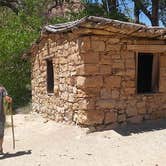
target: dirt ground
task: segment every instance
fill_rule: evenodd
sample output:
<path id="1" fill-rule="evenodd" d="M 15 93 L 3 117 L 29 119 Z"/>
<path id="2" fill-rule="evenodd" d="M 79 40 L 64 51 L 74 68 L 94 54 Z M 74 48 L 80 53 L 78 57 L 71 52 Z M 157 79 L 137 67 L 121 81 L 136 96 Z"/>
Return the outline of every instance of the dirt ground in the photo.
<path id="1" fill-rule="evenodd" d="M 33 114 L 18 114 L 14 116 L 15 126 L 16 149 L 12 151 L 12 145 L 11 128 L 6 128 L 6 133 L 4 147 L 5 155 L 0 157 L 0 166 L 71 166 L 166 166 L 166 123 L 164 120 L 137 126 L 131 126 L 125 127 L 115 130 L 109 130 L 87 134 L 88 129 L 84 128 L 83 129 L 76 126 L 71 126 L 63 124 L 59 124 L 52 121 L 47 121 L 34 112 Z"/>

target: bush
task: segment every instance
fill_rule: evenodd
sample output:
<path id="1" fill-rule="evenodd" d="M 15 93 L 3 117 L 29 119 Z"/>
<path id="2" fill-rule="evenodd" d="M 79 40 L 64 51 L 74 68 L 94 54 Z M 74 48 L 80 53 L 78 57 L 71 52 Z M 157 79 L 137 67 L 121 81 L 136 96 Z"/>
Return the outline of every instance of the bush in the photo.
<path id="1" fill-rule="evenodd" d="M 39 31 L 39 25 L 41 25 L 40 20 L 38 19 L 31 18 L 31 21 L 28 17 L 27 19 L 21 12 L 18 16 L 8 9 L 4 8 L 0 8 L 0 13 L 1 11 L 0 18 L 1 25 L 0 30 L 0 84 L 4 85 L 8 91 L 8 92 L 13 98 L 15 107 L 21 106 L 29 102 L 31 93 L 30 90 L 30 62 L 22 60 L 21 56 L 29 47 L 32 42 L 38 37 Z M 28 21 L 32 23 L 33 21 L 33 24 L 29 24 Z M 37 26 L 33 26 L 36 25 L 37 23 Z"/>
<path id="2" fill-rule="evenodd" d="M 78 12 L 71 12 L 67 14 L 67 17 L 56 17 L 49 20 L 47 18 L 44 14 L 46 9 L 45 9 L 48 4 L 50 0 L 44 1 L 46 0 L 24 0 L 24 7 L 19 12 L 17 16 L 14 12 L 7 8 L 0 7 L 0 84 L 4 85 L 8 91 L 8 92 L 13 98 L 15 107 L 23 106 L 29 102 L 31 98 L 30 77 L 31 73 L 30 62 L 21 59 L 22 54 L 27 51 L 32 43 L 38 38 L 41 28 L 44 23 L 49 21 L 50 24 L 76 20 L 89 15 L 100 16 L 117 19 L 123 20 L 127 21 L 127 18 L 122 14 L 118 12 L 110 13 L 107 12 L 102 4 L 97 2 L 93 3 L 87 0 L 83 2 L 84 6 L 84 9 Z"/>

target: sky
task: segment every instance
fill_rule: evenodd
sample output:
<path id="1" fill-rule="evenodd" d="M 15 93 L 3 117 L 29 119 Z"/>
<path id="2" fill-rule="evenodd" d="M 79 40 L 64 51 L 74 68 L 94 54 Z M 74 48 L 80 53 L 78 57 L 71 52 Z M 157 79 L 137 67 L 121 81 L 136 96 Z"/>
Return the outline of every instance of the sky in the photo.
<path id="1" fill-rule="evenodd" d="M 134 11 L 133 13 L 134 4 L 131 0 L 127 0 L 126 5 L 126 7 L 130 8 L 128 9 L 130 10 L 126 12 L 127 14 L 128 15 L 132 18 L 134 18 Z M 146 14 L 145 16 L 142 12 L 140 15 L 140 21 L 144 23 L 149 26 L 151 26 L 151 22 L 149 20 L 146 16 Z M 123 3 L 122 6 L 124 6 Z M 124 9 L 125 11 L 125 8 Z"/>
<path id="2" fill-rule="evenodd" d="M 118 0 L 119 4 L 121 7 L 122 12 L 124 12 L 126 16 L 127 15 L 129 17 L 134 19 L 134 9 L 133 11 L 134 6 L 134 2 L 131 0 L 125 0 L 125 4 L 123 0 L 119 0 L 119 2 Z M 140 14 L 140 22 L 141 22 L 148 26 L 152 26 L 150 21 L 146 15 L 142 12 Z M 93 2 L 97 2 L 95 1 L 99 2 L 102 2 L 102 0 L 90 0 Z M 161 21 L 159 21 L 159 25 L 160 27 L 164 27 Z"/>
<path id="3" fill-rule="evenodd" d="M 127 0 L 126 5 L 129 9 L 129 11 L 127 12 L 128 16 L 129 14 L 131 18 L 134 18 L 133 7 L 134 9 L 134 4 L 131 0 Z M 140 20 L 141 22 L 146 24 L 147 26 L 151 26 L 151 22 L 150 21 L 145 14 L 141 12 L 140 16 Z M 163 25 L 160 21 L 159 26 L 163 26 Z M 124 6 L 123 4 L 122 6 Z"/>

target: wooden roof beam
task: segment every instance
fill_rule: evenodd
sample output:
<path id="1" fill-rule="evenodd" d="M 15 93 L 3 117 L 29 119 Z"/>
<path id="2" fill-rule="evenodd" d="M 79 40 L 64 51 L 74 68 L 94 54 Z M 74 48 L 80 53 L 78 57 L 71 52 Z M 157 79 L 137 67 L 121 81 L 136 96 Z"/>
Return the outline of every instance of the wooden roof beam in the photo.
<path id="1" fill-rule="evenodd" d="M 127 49 L 131 51 L 140 52 L 157 53 L 161 53 L 166 52 L 166 45 L 127 45 Z"/>

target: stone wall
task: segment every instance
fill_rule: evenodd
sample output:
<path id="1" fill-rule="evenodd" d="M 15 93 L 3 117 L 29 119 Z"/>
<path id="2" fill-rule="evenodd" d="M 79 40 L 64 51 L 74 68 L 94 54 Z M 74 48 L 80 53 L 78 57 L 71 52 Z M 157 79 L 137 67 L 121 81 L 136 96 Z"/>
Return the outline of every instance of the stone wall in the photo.
<path id="1" fill-rule="evenodd" d="M 45 116 L 58 121 L 74 122 L 81 125 L 112 125 L 130 123 L 139 123 L 144 120 L 161 118 L 166 117 L 166 87 L 165 83 L 166 79 L 166 54 L 160 54 L 160 80 L 159 93 L 151 94 L 136 94 L 136 74 L 135 53 L 127 50 L 127 44 L 161 44 L 160 41 L 155 41 L 128 39 L 121 39 L 114 36 L 104 37 L 106 36 L 85 36 L 79 37 L 73 34 L 67 33 L 69 34 L 53 35 L 49 35 L 42 39 L 32 59 L 32 95 L 33 111 L 42 112 Z M 54 73 L 55 79 L 54 94 L 48 95 L 46 88 L 46 58 L 52 57 L 54 64 Z"/>
<path id="2" fill-rule="evenodd" d="M 113 37 L 94 36 L 90 37 L 85 37 L 81 38 L 82 42 L 86 43 L 86 47 L 82 48 L 80 53 L 84 60 L 84 65 L 81 65 L 78 71 L 77 86 L 80 90 L 79 98 L 82 100 L 87 102 L 81 104 L 78 111 L 75 115 L 75 119 L 77 123 L 81 124 L 94 125 L 101 124 L 105 125 L 121 123 L 121 124 L 130 123 L 139 123 L 144 120 L 162 118 L 166 117 L 166 72 L 166 55 L 162 54 L 160 56 L 160 80 L 159 93 L 149 94 L 136 94 L 136 58 L 135 53 L 127 50 L 127 44 L 163 44 L 162 42 L 158 41 L 139 40 L 131 39 L 130 40 L 124 39 L 120 39 Z"/>
<path id="3" fill-rule="evenodd" d="M 65 121 L 68 122 L 73 122 L 73 107 L 75 104 L 76 97 L 75 94 L 77 93 L 74 81 L 74 77 L 76 73 L 76 67 L 80 60 L 79 57 L 79 49 L 78 44 L 77 37 L 70 34 L 64 35 L 46 35 L 40 42 L 38 48 L 34 52 L 32 59 L 32 106 L 33 110 L 42 113 L 46 117 L 48 117 L 59 122 Z M 47 94 L 47 85 L 46 81 L 47 77 L 46 68 L 46 59 L 52 59 L 54 68 L 54 94 Z"/>

